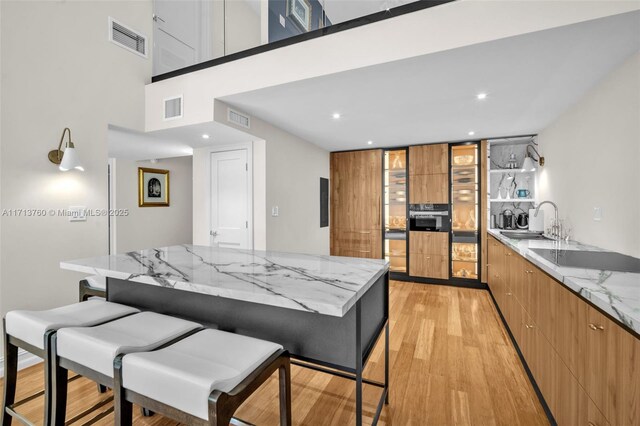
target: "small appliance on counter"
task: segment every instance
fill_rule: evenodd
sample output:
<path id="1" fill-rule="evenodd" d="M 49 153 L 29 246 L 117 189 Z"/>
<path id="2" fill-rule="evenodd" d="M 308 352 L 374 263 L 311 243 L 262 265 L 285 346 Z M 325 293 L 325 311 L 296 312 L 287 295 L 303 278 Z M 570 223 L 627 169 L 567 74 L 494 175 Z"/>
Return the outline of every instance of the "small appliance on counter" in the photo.
<path id="1" fill-rule="evenodd" d="M 499 215 L 499 219 L 498 224 L 500 229 L 516 229 L 516 224 L 515 217 L 514 213 L 510 210 L 506 209 Z"/>
<path id="2" fill-rule="evenodd" d="M 409 207 L 409 227 L 410 231 L 450 232 L 451 227 L 451 223 L 449 215 L 449 204 L 411 204 Z"/>
<path id="3" fill-rule="evenodd" d="M 544 210 L 539 210 L 537 218 L 535 215 L 535 209 L 529 209 L 529 231 L 538 232 L 544 232 Z"/>
<path id="4" fill-rule="evenodd" d="M 516 224 L 518 229 L 528 229 L 529 227 L 529 214 L 525 213 L 520 213 L 517 217 Z"/>

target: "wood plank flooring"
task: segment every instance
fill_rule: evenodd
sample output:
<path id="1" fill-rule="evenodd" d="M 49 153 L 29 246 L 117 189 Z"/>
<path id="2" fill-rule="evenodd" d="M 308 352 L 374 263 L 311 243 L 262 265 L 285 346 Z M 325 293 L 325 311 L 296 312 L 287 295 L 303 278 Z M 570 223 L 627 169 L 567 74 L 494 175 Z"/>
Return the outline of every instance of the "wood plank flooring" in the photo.
<path id="1" fill-rule="evenodd" d="M 383 426 L 428 425 L 509 425 L 547 425 L 548 421 L 504 328 L 487 291 L 399 282 L 392 282 L 390 288 L 390 379 L 390 404 L 384 408 L 379 424 Z M 355 423 L 355 392 L 351 381 L 293 366 L 293 425 L 323 426 L 328 425 L 346 426 Z M 275 375 L 236 413 L 238 417 L 258 425 L 278 425 L 277 382 Z M 105 397 L 97 393 L 95 384 L 83 378 L 70 384 L 68 419 Z M 18 399 L 42 388 L 42 370 L 40 364 L 19 373 Z M 382 380 L 384 364 L 383 344 L 379 343 L 371 357 L 365 373 L 373 379 Z M 365 386 L 364 397 L 365 424 L 370 424 L 380 392 L 377 388 Z M 42 424 L 42 400 L 38 399 L 22 406 L 18 411 Z M 174 421 L 156 415 L 150 418 L 141 417 L 138 409 L 133 423 L 140 425 L 177 425 Z M 113 425 L 113 415 L 111 414 L 93 424 Z M 85 423 L 96 413 L 81 419 Z"/>

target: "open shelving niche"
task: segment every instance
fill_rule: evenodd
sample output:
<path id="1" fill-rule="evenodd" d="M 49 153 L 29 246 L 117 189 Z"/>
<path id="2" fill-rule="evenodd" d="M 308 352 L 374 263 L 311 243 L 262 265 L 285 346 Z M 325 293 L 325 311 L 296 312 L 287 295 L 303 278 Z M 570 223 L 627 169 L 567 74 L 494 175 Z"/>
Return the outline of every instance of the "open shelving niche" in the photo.
<path id="1" fill-rule="evenodd" d="M 526 145 L 532 141 L 532 136 L 489 140 L 487 150 L 488 180 L 487 203 L 487 229 L 491 229 L 491 215 L 498 215 L 507 209 L 512 211 L 516 215 L 522 212 L 526 213 L 535 206 L 537 189 L 537 171 L 524 171 L 518 168 L 506 168 L 512 154 L 514 154 L 517 167 L 521 167 L 526 155 Z M 521 188 L 529 190 L 530 194 L 525 198 L 517 197 L 516 190 Z M 499 197 L 500 187 L 507 189 L 507 197 Z"/>

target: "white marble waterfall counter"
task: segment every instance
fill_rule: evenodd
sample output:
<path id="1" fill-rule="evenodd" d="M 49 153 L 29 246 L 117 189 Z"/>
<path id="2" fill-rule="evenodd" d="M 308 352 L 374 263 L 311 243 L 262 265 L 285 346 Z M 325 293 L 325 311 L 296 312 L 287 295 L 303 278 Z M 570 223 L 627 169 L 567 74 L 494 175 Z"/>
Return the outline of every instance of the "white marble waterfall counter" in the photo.
<path id="1" fill-rule="evenodd" d="M 390 268 L 385 260 L 285 253 L 275 252 L 213 248 L 208 246 L 181 245 L 161 248 L 155 248 L 115 255 L 60 262 L 60 268 L 79 272 L 141 283 L 239 300 L 335 316 L 343 316 L 368 289 Z"/>
<path id="2" fill-rule="evenodd" d="M 489 234 L 505 244 L 554 278 L 598 307 L 622 324 L 640 334 L 640 273 L 610 271 L 597 269 L 577 268 L 556 265 L 536 253 L 531 249 L 552 249 L 586 251 L 607 251 L 596 247 L 582 244 L 575 242 L 557 242 L 549 240 L 518 240 L 507 238 L 496 230 L 489 230 Z"/>

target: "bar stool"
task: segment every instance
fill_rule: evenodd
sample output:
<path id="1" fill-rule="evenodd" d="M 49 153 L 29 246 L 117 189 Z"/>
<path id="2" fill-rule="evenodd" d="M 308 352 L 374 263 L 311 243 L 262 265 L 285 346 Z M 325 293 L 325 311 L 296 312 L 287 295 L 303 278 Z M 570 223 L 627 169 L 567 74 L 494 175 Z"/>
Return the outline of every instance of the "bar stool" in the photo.
<path id="1" fill-rule="evenodd" d="M 51 411 L 50 391 L 51 387 L 51 374 L 49 361 L 52 351 L 53 337 L 60 328 L 70 326 L 92 326 L 139 312 L 139 310 L 128 306 L 97 300 L 93 300 L 44 311 L 35 311 L 17 310 L 8 312 L 3 321 L 4 359 L 4 391 L 2 411 L 0 414 L 2 426 L 10 425 L 14 416 L 24 422 L 28 420 L 15 411 L 16 407 L 44 394 L 45 395 L 44 410 L 45 425 L 49 422 Z M 17 380 L 18 352 L 19 347 L 45 360 L 44 369 L 45 389 L 20 401 L 15 402 Z"/>
<path id="2" fill-rule="evenodd" d="M 89 276 L 79 282 L 79 301 L 85 301 L 92 297 L 99 297 L 105 299 L 106 297 L 106 277 L 96 275 L 92 276 Z"/>
<path id="3" fill-rule="evenodd" d="M 291 425 L 290 355 L 278 344 L 217 330 L 208 329 L 198 332 L 160 350 L 118 356 L 114 362 L 114 401 L 116 416 L 115 425 L 132 425 L 132 403 L 139 404 L 182 423 L 193 425 L 229 425 L 237 408 L 275 372 L 279 369 L 280 405 L 280 425 Z"/>
<path id="4" fill-rule="evenodd" d="M 51 362 L 52 392 L 52 425 L 64 426 L 66 418 L 67 382 L 65 378 L 70 370 L 107 387 L 114 388 L 114 360 L 117 355 L 141 351 L 148 351 L 171 343 L 202 328 L 201 324 L 152 312 L 143 312 L 94 327 L 77 327 L 60 329 L 53 338 Z M 108 414 L 108 410 L 99 416 Z"/>

